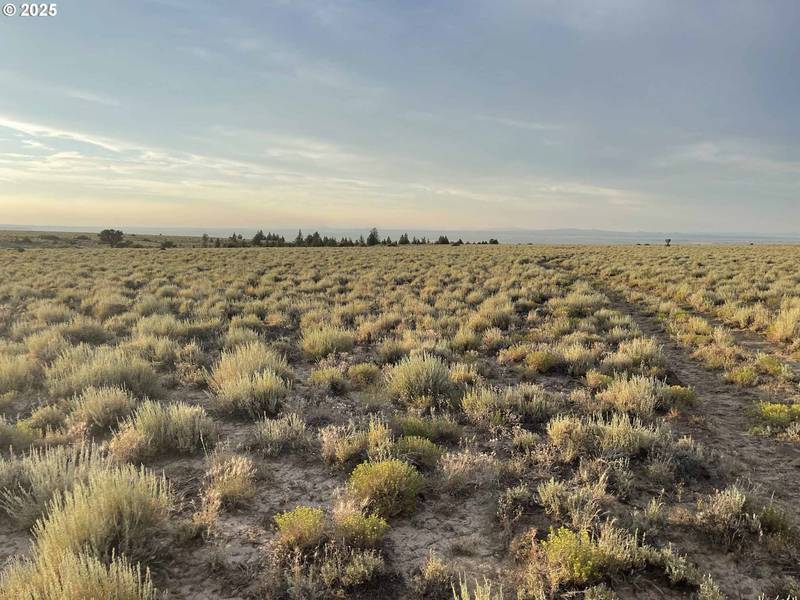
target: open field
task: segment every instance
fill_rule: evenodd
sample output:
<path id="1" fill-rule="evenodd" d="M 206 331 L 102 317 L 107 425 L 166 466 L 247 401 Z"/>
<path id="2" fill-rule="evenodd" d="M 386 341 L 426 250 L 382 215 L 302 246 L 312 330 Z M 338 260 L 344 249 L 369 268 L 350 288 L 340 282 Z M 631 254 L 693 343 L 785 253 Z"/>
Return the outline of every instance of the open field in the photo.
<path id="1" fill-rule="evenodd" d="M 0 249 L 0 600 L 76 598 L 156 599 L 403 598 L 481 599 L 800 598 L 800 270 L 800 247 L 702 247 L 411 246 L 362 248 L 158 249 Z"/>

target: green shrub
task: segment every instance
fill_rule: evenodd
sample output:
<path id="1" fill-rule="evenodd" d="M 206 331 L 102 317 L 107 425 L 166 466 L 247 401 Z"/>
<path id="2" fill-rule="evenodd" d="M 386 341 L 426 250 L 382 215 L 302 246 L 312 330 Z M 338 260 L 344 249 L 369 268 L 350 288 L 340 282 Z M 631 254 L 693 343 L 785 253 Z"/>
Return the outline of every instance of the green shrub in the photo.
<path id="1" fill-rule="evenodd" d="M 13 423 L 8 421 L 4 415 L 0 414 L 0 449 L 4 449 L 12 448 L 17 450 L 27 448 L 33 443 L 37 436 L 34 431 L 23 422 L 19 422 Z"/>
<path id="2" fill-rule="evenodd" d="M 442 441 L 447 442 L 453 442 L 458 441 L 461 435 L 461 428 L 455 421 L 448 417 L 425 417 L 413 415 L 401 415 L 396 420 L 397 426 L 403 436 L 413 436 L 422 437 L 430 440 L 436 442 Z"/>
<path id="3" fill-rule="evenodd" d="M 428 398 L 436 402 L 448 399 L 454 388 L 449 376 L 449 370 L 445 363 L 437 357 L 429 354 L 422 354 L 417 356 L 406 357 L 390 371 L 387 378 L 388 388 L 390 395 L 404 404 L 412 405 L 419 404 L 426 405 Z"/>
<path id="4" fill-rule="evenodd" d="M 60 326 L 59 330 L 62 336 L 67 339 L 73 344 L 85 343 L 95 345 L 103 344 L 109 341 L 113 338 L 113 334 L 103 327 L 100 322 L 90 318 L 82 316 L 77 316 L 68 323 Z"/>
<path id="5" fill-rule="evenodd" d="M 363 502 L 378 515 L 387 518 L 414 511 L 416 507 L 417 497 L 424 485 L 424 478 L 416 469 L 407 463 L 396 459 L 377 462 L 368 462 L 358 465 L 349 478 L 348 485 L 350 491 L 354 497 Z"/>
<path id="6" fill-rule="evenodd" d="M 400 458 L 418 467 L 428 469 L 434 469 L 443 453 L 442 449 L 430 440 L 423 437 L 411 436 L 402 436 L 394 442 L 393 453 Z"/>
<path id="7" fill-rule="evenodd" d="M 341 369 L 336 367 L 327 367 L 313 370 L 309 378 L 310 382 L 325 389 L 331 393 L 338 395 L 345 394 L 348 389 L 348 380 Z"/>
<path id="8" fill-rule="evenodd" d="M 536 373 L 545 373 L 554 370 L 564 363 L 563 357 L 558 353 L 548 350 L 537 350 L 526 353 L 524 360 L 526 367 Z"/>
<path id="9" fill-rule="evenodd" d="M 472 591 L 470 591 L 470 586 L 466 578 L 460 578 L 458 587 L 452 585 L 453 600 L 503 600 L 504 597 L 502 587 L 498 589 L 493 588 L 493 584 L 484 578 L 483 582 L 474 581 L 472 585 Z"/>
<path id="10" fill-rule="evenodd" d="M 279 514 L 274 517 L 278 530 L 278 538 L 281 543 L 289 547 L 301 550 L 309 549 L 319 545 L 325 540 L 327 525 L 323 509 L 299 506 L 294 509 Z"/>
<path id="11" fill-rule="evenodd" d="M 333 525 L 335 538 L 345 545 L 356 547 L 374 547 L 379 545 L 389 530 L 389 525 L 384 519 L 376 515 L 365 515 L 360 511 L 348 506 L 334 512 Z"/>
<path id="12" fill-rule="evenodd" d="M 375 386 L 381 382 L 381 372 L 377 365 L 370 363 L 359 363 L 349 367 L 347 371 L 347 377 L 355 389 L 361 390 Z"/>
<path id="13" fill-rule="evenodd" d="M 41 363 L 49 363 L 56 359 L 63 351 L 70 347 L 70 342 L 65 338 L 61 334 L 57 329 L 48 329 L 28 336 L 25 340 L 25 343 L 31 356 Z M 2 388 L 2 384 L 0 384 L 0 389 Z"/>
<path id="14" fill-rule="evenodd" d="M 751 387 L 757 385 L 759 381 L 758 373 L 754 367 L 750 365 L 744 365 L 733 368 L 725 372 L 725 379 L 730 382 L 742 387 Z"/>

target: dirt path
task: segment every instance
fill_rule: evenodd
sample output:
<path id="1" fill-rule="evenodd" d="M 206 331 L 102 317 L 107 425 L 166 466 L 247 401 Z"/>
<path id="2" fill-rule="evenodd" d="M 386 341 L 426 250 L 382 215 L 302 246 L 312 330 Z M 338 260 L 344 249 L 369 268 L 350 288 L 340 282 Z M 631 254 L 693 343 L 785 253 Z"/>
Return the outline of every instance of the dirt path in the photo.
<path id="1" fill-rule="evenodd" d="M 682 385 L 691 386 L 696 392 L 699 404 L 697 414 L 703 417 L 702 422 L 695 419 L 682 420 L 676 424 L 681 432 L 688 434 L 704 445 L 730 460 L 736 475 L 744 476 L 765 487 L 764 492 L 784 500 L 785 506 L 797 520 L 800 515 L 800 505 L 795 501 L 800 493 L 800 446 L 775 439 L 758 437 L 747 433 L 754 423 L 747 414 L 748 408 L 755 402 L 766 397 L 765 393 L 755 389 L 743 389 L 724 381 L 718 373 L 707 370 L 689 355 L 689 351 L 672 340 L 657 321 L 634 305 L 604 290 L 611 300 L 613 309 L 631 316 L 645 335 L 656 339 L 662 347 L 668 369 Z"/>
<path id="2" fill-rule="evenodd" d="M 766 392 L 756 388 L 744 389 L 727 382 L 717 373 L 706 369 L 690 356 L 690 351 L 676 343 L 664 330 L 660 323 L 638 306 L 625 300 L 617 293 L 595 280 L 592 284 L 611 300 L 611 308 L 631 317 L 645 336 L 652 337 L 661 345 L 670 374 L 683 385 L 692 387 L 699 401 L 694 415 L 673 422 L 673 427 L 680 433 L 688 435 L 728 461 L 734 476 L 746 477 L 763 488 L 762 492 L 780 499 L 795 523 L 800 523 L 800 503 L 796 502 L 800 494 L 800 446 L 772 438 L 759 437 L 747 433 L 754 424 L 747 411 L 756 401 L 769 398 Z M 773 352 L 777 347 L 756 333 L 737 330 L 752 349 L 758 345 L 767 344 Z M 537 263 L 542 267 L 575 274 L 572 270 L 560 264 L 558 255 Z"/>

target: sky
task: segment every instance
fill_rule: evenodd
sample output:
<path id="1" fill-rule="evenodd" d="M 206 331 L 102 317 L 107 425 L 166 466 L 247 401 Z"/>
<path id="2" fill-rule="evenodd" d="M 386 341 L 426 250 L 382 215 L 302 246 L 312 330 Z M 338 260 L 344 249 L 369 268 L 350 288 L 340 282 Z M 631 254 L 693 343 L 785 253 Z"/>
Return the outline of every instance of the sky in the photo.
<path id="1" fill-rule="evenodd" d="M 438 0 L 213 0 L 58 1 L 56 17 L 0 17 L 0 223 L 67 226 L 304 227 L 370 227 L 423 229 L 580 228 L 653 231 L 786 233 L 800 231 L 800 4 L 794 0 Z"/>

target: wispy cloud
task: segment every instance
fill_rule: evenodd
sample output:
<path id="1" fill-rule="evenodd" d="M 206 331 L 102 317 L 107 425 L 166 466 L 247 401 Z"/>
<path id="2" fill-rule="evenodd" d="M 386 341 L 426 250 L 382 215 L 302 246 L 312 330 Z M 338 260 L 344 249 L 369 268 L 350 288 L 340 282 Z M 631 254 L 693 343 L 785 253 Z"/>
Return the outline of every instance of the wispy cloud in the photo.
<path id="1" fill-rule="evenodd" d="M 564 127 L 559 124 L 531 121 L 504 117 L 500 116 L 482 115 L 476 115 L 476 120 L 493 123 L 512 128 L 536 131 L 549 131 L 562 129 Z"/>
<path id="2" fill-rule="evenodd" d="M 64 139 L 91 145 L 114 152 L 119 152 L 126 148 L 124 144 L 101 136 L 63 129 L 43 124 L 21 121 L 4 115 L 0 115 L 0 127 L 14 130 L 36 138 L 41 138 Z"/>

